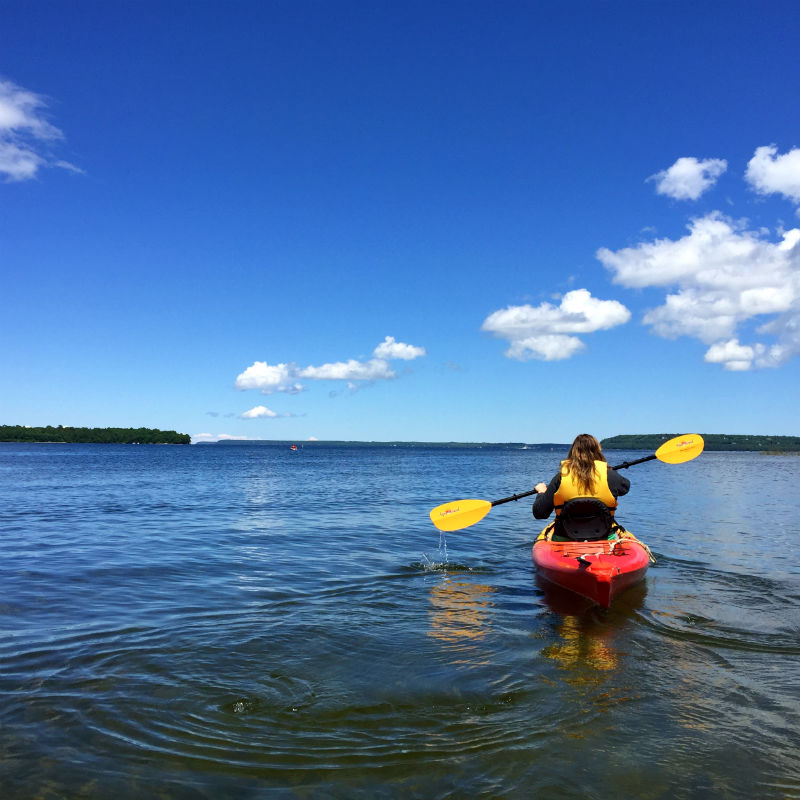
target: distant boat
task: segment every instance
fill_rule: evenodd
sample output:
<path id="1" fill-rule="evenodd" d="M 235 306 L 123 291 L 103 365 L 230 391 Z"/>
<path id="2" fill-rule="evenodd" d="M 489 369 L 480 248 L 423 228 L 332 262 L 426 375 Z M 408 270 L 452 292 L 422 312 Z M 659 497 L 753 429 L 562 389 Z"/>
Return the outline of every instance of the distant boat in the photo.
<path id="1" fill-rule="evenodd" d="M 297 451 L 298 449 L 297 445 L 293 444 L 290 447 L 291 450 L 293 451 Z"/>

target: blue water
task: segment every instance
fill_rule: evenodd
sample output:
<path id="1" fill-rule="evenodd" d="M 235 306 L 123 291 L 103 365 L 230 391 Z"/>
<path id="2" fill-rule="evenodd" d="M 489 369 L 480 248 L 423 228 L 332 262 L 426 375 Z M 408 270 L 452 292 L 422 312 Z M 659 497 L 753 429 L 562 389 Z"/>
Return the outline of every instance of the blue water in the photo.
<path id="1" fill-rule="evenodd" d="M 800 798 L 800 560 L 798 554 L 800 458 L 711 452 L 683 465 L 643 464 L 628 470 L 633 486 L 618 517 L 651 546 L 658 560 L 644 583 L 622 595 L 606 612 L 536 581 L 529 550 L 538 529 L 526 500 L 497 507 L 477 526 L 444 537 L 431 525 L 427 512 L 438 503 L 463 497 L 497 499 L 551 478 L 563 454 L 518 449 L 306 446 L 296 453 L 274 446 L 1 445 L 0 450 L 0 797 L 5 798 L 324 798 L 328 797 L 657 798 Z M 613 464 L 642 454 L 608 453 Z"/>

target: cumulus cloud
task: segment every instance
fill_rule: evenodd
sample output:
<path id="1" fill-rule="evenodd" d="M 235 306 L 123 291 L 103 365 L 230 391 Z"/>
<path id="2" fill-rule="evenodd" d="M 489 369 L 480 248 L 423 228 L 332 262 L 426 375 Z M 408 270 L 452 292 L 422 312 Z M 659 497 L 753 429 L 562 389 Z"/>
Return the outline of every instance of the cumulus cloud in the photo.
<path id="1" fill-rule="evenodd" d="M 745 176 L 747 181 L 756 192 L 763 195 L 772 194 L 779 194 L 800 204 L 800 148 L 795 148 L 782 155 L 778 155 L 778 148 L 774 145 L 758 147 L 748 164 Z"/>
<path id="2" fill-rule="evenodd" d="M 630 288 L 667 287 L 671 289 L 663 304 L 648 311 L 642 320 L 662 337 L 673 338 L 684 335 L 696 338 L 710 346 L 704 359 L 733 370 L 778 366 L 800 351 L 800 229 L 779 233 L 777 240 L 771 240 L 767 232 L 748 230 L 744 223 L 735 222 L 717 211 L 690 222 L 687 235 L 677 240 L 661 239 L 614 251 L 601 247 L 596 256 L 613 275 L 614 281 Z M 756 333 L 775 335 L 777 343 L 741 344 L 738 338 L 738 330 L 746 321 L 770 315 Z"/>
<path id="3" fill-rule="evenodd" d="M 355 387 L 354 382 L 369 382 L 397 377 L 397 373 L 391 368 L 390 359 L 410 360 L 426 355 L 426 349 L 397 341 L 388 335 L 375 349 L 372 358 L 365 360 L 351 359 L 314 366 L 301 367 L 292 363 L 282 363 L 271 365 L 264 361 L 256 361 L 236 378 L 235 385 L 238 390 L 260 389 L 263 395 L 278 392 L 297 393 L 305 388 L 300 380 L 318 380 L 343 381 Z"/>
<path id="4" fill-rule="evenodd" d="M 67 162 L 53 159 L 51 153 L 53 143 L 63 139 L 63 133 L 45 118 L 46 100 L 41 96 L 26 90 L 7 80 L 0 80 L 0 175 L 5 176 L 6 182 L 22 181 L 34 178 L 41 166 L 54 166 L 77 172 L 82 170 Z"/>
<path id="5" fill-rule="evenodd" d="M 727 162 L 723 159 L 707 159 L 701 161 L 693 157 L 681 157 L 672 166 L 650 177 L 647 181 L 655 181 L 657 193 L 678 200 L 695 200 L 714 185 L 718 178 L 727 170 Z"/>
<path id="6" fill-rule="evenodd" d="M 283 363 L 275 365 L 270 365 L 265 361 L 256 361 L 236 378 L 236 389 L 245 390 L 258 388 L 263 390 L 265 394 L 283 390 L 291 385 L 292 377 L 296 372 L 296 366 Z"/>
<path id="7" fill-rule="evenodd" d="M 272 418 L 279 416 L 276 412 L 262 405 L 259 405 L 243 413 L 239 416 L 243 419 Z"/>
<path id="8" fill-rule="evenodd" d="M 530 305 L 512 306 L 491 313 L 483 322 L 482 329 L 511 343 L 505 356 L 519 360 L 539 359 L 547 361 L 567 359 L 585 347 L 583 341 L 575 334 L 585 334 L 607 329 L 623 324 L 630 319 L 630 312 L 623 304 L 615 300 L 601 300 L 594 298 L 587 289 L 579 289 L 565 293 L 558 307 L 546 302 L 534 307 Z"/>
<path id="9" fill-rule="evenodd" d="M 418 347 L 396 341 L 394 337 L 387 336 L 384 341 L 375 348 L 373 355 L 379 359 L 390 359 L 412 360 L 426 355 L 426 350 L 422 347 Z"/>
<path id="10" fill-rule="evenodd" d="M 705 362 L 722 364 L 725 369 L 732 371 L 747 371 L 754 367 L 761 367 L 778 366 L 786 360 L 784 349 L 781 345 L 774 345 L 768 347 L 760 343 L 752 345 L 741 345 L 737 338 L 716 343 L 709 348 L 704 357 Z"/>
<path id="11" fill-rule="evenodd" d="M 308 366 L 298 371 L 298 375 L 303 378 L 315 380 L 339 380 L 344 381 L 388 379 L 396 377 L 396 373 L 391 368 L 385 359 L 374 358 L 364 362 L 353 359 L 343 362 L 326 363 L 320 366 Z"/>

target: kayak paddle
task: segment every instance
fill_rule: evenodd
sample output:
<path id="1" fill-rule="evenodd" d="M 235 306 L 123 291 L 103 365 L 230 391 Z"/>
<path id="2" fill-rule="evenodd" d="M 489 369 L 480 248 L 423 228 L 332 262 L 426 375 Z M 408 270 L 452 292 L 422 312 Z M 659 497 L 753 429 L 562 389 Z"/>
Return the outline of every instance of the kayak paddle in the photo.
<path id="1" fill-rule="evenodd" d="M 464 499 L 442 504 L 431 510 L 430 517 L 434 525 L 441 531 L 451 531 L 460 530 L 475 524 L 485 517 L 492 507 L 523 498 L 537 493 L 535 489 L 493 501 L 474 499 Z M 697 434 L 686 434 L 664 442 L 655 453 L 639 459 L 625 462 L 611 469 L 618 470 L 656 459 L 668 464 L 678 464 L 694 459 L 704 450 L 704 440 Z"/>

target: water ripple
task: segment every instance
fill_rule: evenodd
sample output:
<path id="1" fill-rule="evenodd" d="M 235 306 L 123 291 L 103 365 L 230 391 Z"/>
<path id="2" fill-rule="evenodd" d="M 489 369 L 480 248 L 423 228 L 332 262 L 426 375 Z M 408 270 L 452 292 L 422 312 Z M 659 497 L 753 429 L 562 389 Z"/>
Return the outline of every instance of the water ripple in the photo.
<path id="1" fill-rule="evenodd" d="M 754 549 L 750 508 L 740 500 L 739 479 L 764 467 L 756 454 L 695 461 L 673 470 L 637 471 L 624 516 L 660 556 L 646 579 L 603 610 L 536 580 L 529 553 L 536 530 L 528 508 L 501 507 L 467 533 L 441 538 L 426 518 L 431 504 L 453 496 L 504 496 L 509 489 L 552 473 L 554 456 L 523 451 L 310 447 L 298 457 L 271 447 L 166 448 L 0 447 L 3 600 L 0 604 L 0 779 L 6 800 L 35 797 L 140 798 L 340 797 L 345 798 L 448 797 L 800 797 L 796 747 L 800 572 L 791 559 L 798 508 L 776 511 L 758 575 L 751 575 Z M 800 458 L 775 471 L 776 493 L 791 498 L 800 477 Z M 706 497 L 686 497 L 686 484 L 708 486 Z M 651 523 L 668 518 L 669 531 Z"/>

